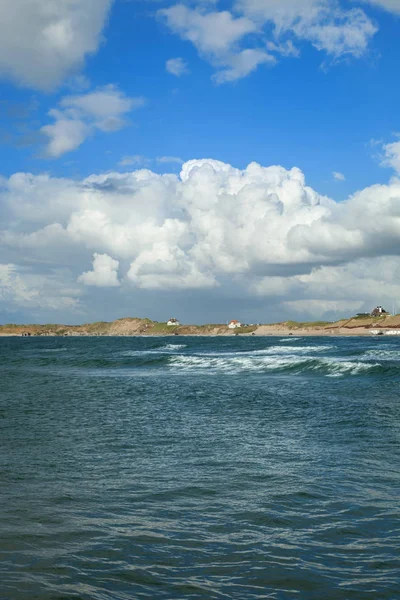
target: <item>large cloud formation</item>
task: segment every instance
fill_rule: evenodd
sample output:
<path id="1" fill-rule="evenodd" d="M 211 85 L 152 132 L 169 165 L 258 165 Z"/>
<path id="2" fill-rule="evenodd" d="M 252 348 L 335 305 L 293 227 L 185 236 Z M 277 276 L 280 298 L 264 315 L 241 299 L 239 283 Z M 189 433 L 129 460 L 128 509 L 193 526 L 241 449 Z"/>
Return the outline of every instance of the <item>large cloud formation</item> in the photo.
<path id="1" fill-rule="evenodd" d="M 291 308 L 303 313 L 308 306 L 323 313 L 330 309 L 359 306 L 375 297 L 384 282 L 390 295 L 397 295 L 400 291 L 393 282 L 393 272 L 399 271 L 400 239 L 400 180 L 395 176 L 388 185 L 376 185 L 358 192 L 341 204 L 321 195 L 306 184 L 304 174 L 297 168 L 287 170 L 279 166 L 263 167 L 255 163 L 242 170 L 212 159 L 186 161 L 179 177 L 171 174 L 160 175 L 144 169 L 126 173 L 110 173 L 89 176 L 83 182 L 19 173 L 3 180 L 0 195 L 2 229 L 0 243 L 6 263 L 19 271 L 42 277 L 44 272 L 51 272 L 59 285 L 62 270 L 69 273 L 63 290 L 49 295 L 62 297 L 62 306 L 69 300 L 73 305 L 78 295 L 88 286 L 117 288 L 124 293 L 151 291 L 209 290 L 209 294 L 244 294 L 292 303 Z M 18 284 L 25 306 L 30 293 L 19 278 Z M 92 272 L 90 268 L 93 255 L 95 259 Z"/>

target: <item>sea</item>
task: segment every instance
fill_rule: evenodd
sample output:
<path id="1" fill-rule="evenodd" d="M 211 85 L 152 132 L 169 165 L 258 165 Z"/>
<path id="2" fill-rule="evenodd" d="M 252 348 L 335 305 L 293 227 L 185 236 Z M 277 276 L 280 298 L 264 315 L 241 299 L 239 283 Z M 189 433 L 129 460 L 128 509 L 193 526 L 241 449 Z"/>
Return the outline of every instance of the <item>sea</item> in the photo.
<path id="1" fill-rule="evenodd" d="M 291 337 L 58 337 L 0 338 L 0 599 L 5 600 L 257 599 L 308 600 L 399 599 L 400 591 L 400 339 L 384 337 Z"/>

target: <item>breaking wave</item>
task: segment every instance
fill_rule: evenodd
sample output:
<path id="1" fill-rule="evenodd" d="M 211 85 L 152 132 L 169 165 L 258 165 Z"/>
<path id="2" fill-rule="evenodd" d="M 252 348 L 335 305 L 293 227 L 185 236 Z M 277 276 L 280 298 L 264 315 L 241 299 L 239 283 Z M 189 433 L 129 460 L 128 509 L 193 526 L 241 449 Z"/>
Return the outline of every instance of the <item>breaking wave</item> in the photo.
<path id="1" fill-rule="evenodd" d="M 385 361 L 400 361 L 400 349 L 394 350 L 377 348 L 375 349 L 366 351 L 364 355 L 370 359 L 375 359 Z"/>
<path id="2" fill-rule="evenodd" d="M 119 356 L 130 357 L 150 355 L 168 353 L 177 351 L 186 348 L 186 344 L 166 344 L 166 345 L 150 349 L 133 350 L 129 350 L 125 351 L 119 353 Z"/>
<path id="3" fill-rule="evenodd" d="M 188 346 L 185 344 L 168 344 L 164 346 L 163 345 L 160 349 L 159 347 L 159 351 L 174 351 L 185 348 Z"/>
<path id="4" fill-rule="evenodd" d="M 322 352 L 331 350 L 336 348 L 337 346 L 315 345 L 313 346 L 274 346 L 267 348 L 259 350 L 254 351 L 252 354 L 291 354 L 308 354 L 314 352 Z"/>
<path id="5" fill-rule="evenodd" d="M 304 373 L 318 373 L 331 376 L 355 375 L 378 369 L 382 366 L 378 363 L 369 363 L 361 361 L 343 361 L 339 359 L 296 356 L 233 356 L 197 356 L 180 355 L 170 358 L 169 363 L 172 368 L 184 371 L 204 370 L 222 373 L 259 372 L 275 372 L 280 373 L 284 372 L 297 374 Z"/>
<path id="6" fill-rule="evenodd" d="M 85 371 L 88 375 L 109 374 L 127 376 L 142 373 L 146 375 L 156 371 L 160 376 L 164 374 L 199 373 L 203 376 L 218 374 L 240 375 L 245 373 L 270 376 L 277 375 L 333 377 L 354 376 L 367 376 L 381 374 L 391 377 L 400 375 L 400 346 L 392 343 L 373 347 L 370 342 L 347 340 L 338 341 L 310 340 L 297 342 L 290 337 L 291 344 L 245 338 L 238 340 L 224 339 L 212 339 L 176 341 L 146 339 L 132 343 L 113 341 L 104 352 L 99 352 L 98 342 L 91 342 L 88 348 L 83 347 L 83 342 L 69 343 L 60 347 L 38 348 L 33 352 L 24 345 L 24 354 L 11 356 L 10 361 L 15 365 L 28 360 L 33 368 L 71 369 L 76 373 Z"/>

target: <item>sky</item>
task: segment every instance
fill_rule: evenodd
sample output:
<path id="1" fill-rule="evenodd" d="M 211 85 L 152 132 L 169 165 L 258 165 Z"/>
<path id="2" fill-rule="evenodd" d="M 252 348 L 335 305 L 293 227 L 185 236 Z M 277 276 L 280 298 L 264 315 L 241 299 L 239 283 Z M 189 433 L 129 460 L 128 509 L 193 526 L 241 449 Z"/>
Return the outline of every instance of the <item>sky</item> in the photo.
<path id="1" fill-rule="evenodd" d="M 226 322 L 234 318 L 247 323 L 293 320 L 332 320 L 370 310 L 380 303 L 389 311 L 400 311 L 400 30 L 400 0 L 191 0 L 181 3 L 171 0 L 2 0 L 0 7 L 0 323 L 78 323 L 132 316 L 164 321 L 173 316 L 185 323 Z"/>

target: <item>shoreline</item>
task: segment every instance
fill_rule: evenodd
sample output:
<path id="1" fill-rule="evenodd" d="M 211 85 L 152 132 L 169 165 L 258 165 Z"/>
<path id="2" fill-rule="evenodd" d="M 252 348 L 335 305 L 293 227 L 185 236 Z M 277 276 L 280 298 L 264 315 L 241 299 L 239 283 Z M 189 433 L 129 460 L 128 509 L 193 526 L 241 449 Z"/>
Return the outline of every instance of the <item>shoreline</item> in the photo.
<path id="1" fill-rule="evenodd" d="M 169 337 L 169 338 L 190 336 L 197 337 L 231 337 L 235 336 L 276 337 L 374 337 L 385 335 L 390 335 L 394 337 L 400 333 L 400 314 L 395 316 L 369 317 L 344 319 L 333 323 L 323 322 L 298 323 L 293 321 L 278 323 L 240 326 L 234 329 L 222 324 L 192 325 L 169 325 L 146 319 L 128 317 L 111 322 L 99 322 L 77 325 L 47 324 L 30 324 L 18 325 L 14 324 L 0 325 L 0 337 L 153 337 Z"/>
<path id="2" fill-rule="evenodd" d="M 28 336 L 16 333 L 6 333 L 0 332 L 0 338 L 18 338 L 22 337 L 33 338 L 88 338 L 111 337 L 134 338 L 164 338 L 187 337 L 206 338 L 211 337 L 215 338 L 240 337 L 288 338 L 313 337 L 333 338 L 338 337 L 369 337 L 373 338 L 380 337 L 398 337 L 382 332 L 382 335 L 374 335 L 367 330 L 354 332 L 346 331 L 327 332 L 315 331 L 299 331 L 295 333 L 283 331 L 272 333 L 257 333 L 259 332 L 241 334 L 223 333 L 216 334 L 208 333 L 198 334 L 194 333 L 182 334 L 149 334 L 138 333 L 118 334 L 111 333 L 109 334 L 96 334 L 74 333 L 66 335 L 62 335 L 54 333 L 38 334 L 32 334 Z"/>

